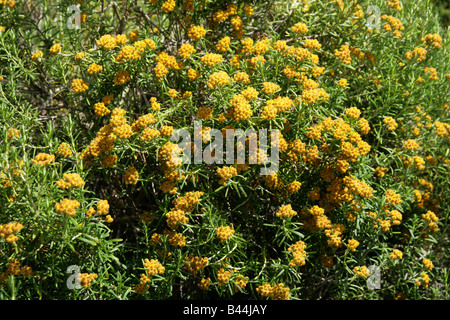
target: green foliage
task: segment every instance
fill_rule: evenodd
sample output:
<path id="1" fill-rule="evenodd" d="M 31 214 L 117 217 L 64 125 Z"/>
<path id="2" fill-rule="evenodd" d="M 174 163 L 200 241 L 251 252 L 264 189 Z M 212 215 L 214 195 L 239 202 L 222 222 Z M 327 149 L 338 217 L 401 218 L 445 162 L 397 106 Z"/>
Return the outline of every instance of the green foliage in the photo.
<path id="1" fill-rule="evenodd" d="M 450 140 L 449 107 L 450 71 L 450 32 L 439 23 L 432 1 L 344 1 L 161 1 L 106 2 L 95 0 L 71 1 L 0 1 L 0 162 L 0 299 L 240 299 L 448 299 L 448 241 Z M 246 163 L 194 161 L 200 151 L 205 156 L 226 129 L 253 129 L 257 133 L 242 144 L 233 141 L 233 149 L 245 148 Z M 180 141 L 172 137 L 180 128 L 192 138 L 191 163 L 179 162 L 170 156 Z M 268 175 L 260 174 L 264 164 L 263 152 L 256 155 L 250 148 L 255 136 L 269 157 L 279 148 L 279 167 Z M 265 145 L 260 130 L 278 130 L 281 136 Z M 196 124 L 202 120 L 201 150 L 195 145 Z M 380 287 L 372 289 L 367 281 L 379 278 L 369 270 L 379 270 Z"/>

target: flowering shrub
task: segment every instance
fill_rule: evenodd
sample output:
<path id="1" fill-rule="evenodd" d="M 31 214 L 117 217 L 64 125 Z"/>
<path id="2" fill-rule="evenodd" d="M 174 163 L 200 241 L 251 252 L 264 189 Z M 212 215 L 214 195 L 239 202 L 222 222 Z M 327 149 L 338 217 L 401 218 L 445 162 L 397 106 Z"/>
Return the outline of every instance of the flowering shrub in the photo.
<path id="1" fill-rule="evenodd" d="M 89 299 L 247 298 L 258 299 L 448 299 L 448 240 L 450 140 L 449 101 L 450 82 L 449 33 L 430 17 L 432 8 L 423 1 L 375 1 L 337 0 L 265 1 L 153 0 L 105 3 L 97 0 L 60 1 L 59 7 L 47 6 L 45 0 L 33 7 L 25 1 L 0 1 L 0 135 L 0 294 L 2 298 Z M 380 10 L 380 16 L 366 9 L 375 4 Z M 245 134 L 240 140 L 228 135 L 239 131 Z M 76 266 L 79 272 L 72 278 L 68 267 Z M 381 281 L 375 289 L 369 285 L 371 280 Z M 265 137 L 264 130 L 278 132 Z"/>

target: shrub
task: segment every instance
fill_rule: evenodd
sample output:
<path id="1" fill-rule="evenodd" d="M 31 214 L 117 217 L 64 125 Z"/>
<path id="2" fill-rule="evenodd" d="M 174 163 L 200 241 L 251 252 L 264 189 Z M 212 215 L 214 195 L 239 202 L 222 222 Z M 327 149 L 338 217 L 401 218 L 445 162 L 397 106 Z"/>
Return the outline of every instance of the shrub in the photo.
<path id="1" fill-rule="evenodd" d="M 321 1 L 141 1 L 104 4 L 95 0 L 72 1 L 65 0 L 54 6 L 44 0 L 31 4 L 23 1 L 0 3 L 1 120 L 0 197 L 0 293 L 3 299 L 207 299 L 218 298 L 287 299 L 448 299 L 448 265 L 449 163 L 449 91 L 450 83 L 449 34 L 433 17 L 430 1 Z M 235 141 L 230 130 L 246 134 Z M 375 289 L 369 285 L 373 279 L 382 281 Z"/>

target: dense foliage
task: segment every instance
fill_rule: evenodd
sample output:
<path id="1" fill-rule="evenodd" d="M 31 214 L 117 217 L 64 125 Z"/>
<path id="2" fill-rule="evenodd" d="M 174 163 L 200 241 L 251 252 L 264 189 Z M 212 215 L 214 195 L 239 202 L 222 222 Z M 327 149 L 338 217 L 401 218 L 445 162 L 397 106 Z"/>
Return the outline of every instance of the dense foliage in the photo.
<path id="1" fill-rule="evenodd" d="M 441 27 L 431 1 L 337 0 L 257 1 L 163 0 L 110 1 L 88 0 L 0 0 L 0 298 L 5 299 L 208 299 L 449 299 L 448 217 L 450 212 L 450 141 L 449 102 L 450 81 L 449 30 Z M 232 149 L 224 147 L 231 128 L 248 134 L 241 139 L 232 140 Z M 190 134 L 191 140 L 181 146 L 178 133 Z M 245 149 L 244 163 L 232 156 Z"/>

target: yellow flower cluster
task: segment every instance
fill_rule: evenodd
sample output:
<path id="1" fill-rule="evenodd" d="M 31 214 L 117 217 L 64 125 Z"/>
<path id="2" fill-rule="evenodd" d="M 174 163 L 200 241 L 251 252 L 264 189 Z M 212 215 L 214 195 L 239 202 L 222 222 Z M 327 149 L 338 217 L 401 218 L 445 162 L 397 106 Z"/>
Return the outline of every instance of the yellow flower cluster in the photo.
<path id="1" fill-rule="evenodd" d="M 301 183 L 297 181 L 293 181 L 292 183 L 286 185 L 286 189 L 288 193 L 292 194 L 298 191 L 300 188 L 302 184 Z"/>
<path id="2" fill-rule="evenodd" d="M 442 46 L 442 38 L 439 34 L 435 33 L 436 34 L 427 34 L 423 39 L 424 42 L 431 43 L 431 45 L 438 49 L 440 49 Z"/>
<path id="3" fill-rule="evenodd" d="M 219 9 L 219 10 L 214 13 L 213 20 L 216 22 L 221 22 L 226 20 L 230 17 L 228 16 L 233 16 L 237 14 L 237 6 L 233 4 L 227 6 L 226 10 Z"/>
<path id="4" fill-rule="evenodd" d="M 394 259 L 399 259 L 399 260 L 403 258 L 403 254 L 400 250 L 396 249 L 394 249 L 390 254 L 390 258 L 396 260 Z"/>
<path id="5" fill-rule="evenodd" d="M 169 228 L 173 229 L 173 230 L 177 228 L 179 224 L 182 224 L 188 222 L 189 218 L 185 216 L 185 211 L 173 209 L 167 213 L 166 214 L 167 221 L 166 222 Z"/>
<path id="6" fill-rule="evenodd" d="M 182 64 L 182 63 L 177 61 L 176 57 L 169 54 L 165 52 L 160 52 L 155 60 L 156 64 L 162 63 L 163 66 L 168 70 L 181 70 L 183 65 Z"/>
<path id="7" fill-rule="evenodd" d="M 207 54 L 206 54 L 201 58 L 201 62 L 206 65 L 210 66 L 214 66 L 214 65 L 222 62 L 223 57 L 221 54 L 209 53 Z"/>
<path id="8" fill-rule="evenodd" d="M 206 30 L 201 26 L 191 26 L 188 30 L 187 34 L 189 38 L 195 41 L 196 41 L 202 38 L 206 34 Z"/>
<path id="9" fill-rule="evenodd" d="M 79 201 L 65 198 L 61 201 L 55 204 L 55 208 L 58 213 L 64 213 L 69 216 L 75 216 L 76 212 L 76 208 L 77 210 L 81 205 Z"/>
<path id="10" fill-rule="evenodd" d="M 49 52 L 50 55 L 54 55 L 60 52 L 62 48 L 60 44 L 55 44 L 50 47 Z"/>
<path id="11" fill-rule="evenodd" d="M 198 284 L 197 285 L 200 289 L 205 291 L 208 290 L 211 283 L 211 279 L 209 278 L 202 278 Z"/>
<path id="12" fill-rule="evenodd" d="M 358 108 L 354 107 L 350 107 L 352 108 L 348 108 L 345 110 L 345 114 L 350 117 L 354 119 L 358 119 L 360 116 L 361 112 Z"/>
<path id="13" fill-rule="evenodd" d="M 177 210 L 181 210 L 185 212 L 189 212 L 193 210 L 195 206 L 199 203 L 201 197 L 204 193 L 201 191 L 191 191 L 186 193 L 183 197 L 179 197 L 173 200 L 172 203 L 173 204 L 175 209 Z"/>
<path id="14" fill-rule="evenodd" d="M 358 247 L 360 243 L 355 239 L 349 239 L 347 243 L 347 247 L 353 252 L 355 252 L 357 247 Z"/>
<path id="15" fill-rule="evenodd" d="M 269 82 L 263 82 L 263 87 L 261 90 L 261 92 L 266 93 L 266 94 L 271 95 L 275 93 L 276 91 L 280 90 L 280 86 L 277 84 Z"/>
<path id="16" fill-rule="evenodd" d="M 353 270 L 354 273 L 361 277 L 366 278 L 370 275 L 370 271 L 369 270 L 366 266 L 356 266 Z"/>
<path id="17" fill-rule="evenodd" d="M 398 205 L 402 203 L 401 196 L 401 195 L 396 193 L 394 190 L 390 189 L 389 189 L 385 191 L 386 202 L 389 204 L 394 205 Z"/>
<path id="18" fill-rule="evenodd" d="M 247 284 L 249 280 L 248 278 L 243 276 L 242 274 L 238 273 L 234 278 L 233 280 L 235 284 L 234 289 L 235 292 L 238 292 L 242 290 Z"/>
<path id="19" fill-rule="evenodd" d="M 118 85 L 122 85 L 129 81 L 130 80 L 130 76 L 128 71 L 124 70 L 119 70 L 115 76 L 113 80 L 114 84 Z"/>
<path id="20" fill-rule="evenodd" d="M 88 67 L 87 72 L 90 74 L 94 74 L 98 73 L 103 70 L 103 67 L 102 66 L 95 63 L 93 63 Z"/>
<path id="21" fill-rule="evenodd" d="M 398 125 L 394 118 L 390 117 L 385 117 L 383 120 L 384 123 L 388 125 L 388 130 L 390 131 L 394 131 L 398 126 Z"/>
<path id="22" fill-rule="evenodd" d="M 290 204 L 286 205 L 284 205 L 280 207 L 276 213 L 276 216 L 279 217 L 284 218 L 288 218 L 297 215 L 297 212 L 293 210 Z"/>
<path id="23" fill-rule="evenodd" d="M 99 102 L 94 104 L 94 112 L 96 116 L 101 117 L 105 116 L 110 113 L 110 111 L 105 105 L 103 102 Z"/>
<path id="24" fill-rule="evenodd" d="M 226 85 L 230 83 L 230 78 L 228 74 L 224 71 L 218 71 L 220 72 L 216 72 L 210 75 L 208 82 L 208 86 L 211 90 L 212 89 L 217 86 L 222 86 Z"/>
<path id="25" fill-rule="evenodd" d="M 43 56 L 43 52 L 40 50 L 38 50 L 38 51 L 34 53 L 31 57 L 32 60 L 35 61 L 39 59 L 39 58 Z"/>
<path id="26" fill-rule="evenodd" d="M 402 36 L 401 31 L 403 31 L 404 27 L 399 19 L 385 14 L 381 16 L 381 20 L 386 21 L 388 22 L 383 25 L 384 29 L 389 32 L 393 32 L 393 33 L 396 37 L 401 38 Z"/>
<path id="27" fill-rule="evenodd" d="M 317 102 L 318 101 L 327 101 L 329 98 L 329 94 L 322 88 L 318 88 L 314 89 L 308 89 L 303 91 L 301 97 L 301 101 L 302 101 L 307 104 L 311 105 Z"/>
<path id="28" fill-rule="evenodd" d="M 161 7 L 161 10 L 165 12 L 166 13 L 168 13 L 174 10 L 176 5 L 176 4 L 175 0 L 166 0 Z"/>
<path id="29" fill-rule="evenodd" d="M 226 181 L 238 174 L 238 173 L 235 167 L 231 166 L 224 166 L 226 167 L 218 168 L 217 169 L 217 175 L 220 177 L 219 184 L 224 185 L 225 185 Z"/>
<path id="30" fill-rule="evenodd" d="M 60 188 L 65 189 L 72 188 L 79 188 L 84 187 L 85 183 L 79 174 L 75 173 L 66 173 L 64 174 L 63 175 L 63 179 L 56 181 L 56 185 Z"/>
<path id="31" fill-rule="evenodd" d="M 228 226 L 224 226 L 226 227 L 218 227 L 216 230 L 216 236 L 222 241 L 220 242 L 224 242 L 228 239 L 234 234 L 235 230 L 232 228 Z"/>
<path id="32" fill-rule="evenodd" d="M 86 91 L 89 87 L 87 83 L 82 79 L 74 79 L 71 84 L 72 88 L 76 93 L 80 93 Z"/>
<path id="33" fill-rule="evenodd" d="M 292 25 L 291 30 L 296 33 L 301 33 L 303 34 L 308 32 L 308 28 L 306 24 L 299 22 L 293 26 Z"/>
<path id="34" fill-rule="evenodd" d="M 422 214 L 422 218 L 428 221 L 429 221 L 428 227 L 430 227 L 432 231 L 436 231 L 439 230 L 439 229 L 436 222 L 439 220 L 439 219 L 435 213 L 433 211 L 429 210 L 424 214 Z"/>
<path id="35" fill-rule="evenodd" d="M 199 107 L 198 112 L 197 110 L 197 115 L 198 119 L 204 120 L 208 120 L 212 118 L 213 114 L 213 110 L 212 108 L 204 107 Z"/>
<path id="36" fill-rule="evenodd" d="M 87 288 L 91 285 L 94 280 L 98 277 L 98 275 L 94 273 L 80 273 L 79 276 L 80 283 L 82 287 Z"/>
<path id="37" fill-rule="evenodd" d="M 110 207 L 110 206 L 107 200 L 99 200 L 97 203 L 97 214 L 100 215 L 108 215 L 108 214 Z"/>
<path id="38" fill-rule="evenodd" d="M 147 128 L 142 131 L 142 135 L 140 139 L 143 141 L 148 141 L 160 136 L 160 132 L 156 129 L 151 128 Z"/>
<path id="39" fill-rule="evenodd" d="M 412 139 L 407 139 L 409 140 L 404 141 L 403 146 L 404 149 L 409 150 L 417 150 L 419 147 L 419 145 L 416 140 Z"/>
<path id="40" fill-rule="evenodd" d="M 186 244 L 186 237 L 184 236 L 180 233 L 175 232 L 171 230 L 164 230 L 163 234 L 164 233 L 167 237 L 167 239 L 173 246 L 178 247 L 184 247 Z"/>
<path id="41" fill-rule="evenodd" d="M 284 287 L 284 283 L 280 283 L 273 286 L 272 286 L 268 283 L 265 284 L 257 287 L 256 290 L 261 296 L 274 298 L 272 299 L 277 300 L 290 300 L 290 291 L 289 287 Z"/>
<path id="42" fill-rule="evenodd" d="M 299 266 L 298 267 L 305 265 L 306 263 L 305 256 L 306 258 L 306 253 L 305 248 L 306 250 L 306 244 L 302 241 L 297 241 L 296 243 L 290 246 L 289 245 L 288 251 L 293 253 L 293 258 L 290 262 L 289 265 L 293 267 Z"/>
<path id="43" fill-rule="evenodd" d="M 38 153 L 32 161 L 34 165 L 44 166 L 48 165 L 54 161 L 56 156 L 44 153 Z"/>
<path id="44" fill-rule="evenodd" d="M 123 179 L 126 185 L 134 185 L 136 184 L 139 177 L 139 173 L 133 165 L 125 170 L 123 177 Z"/>
<path id="45" fill-rule="evenodd" d="M 373 188 L 372 188 L 363 181 L 351 176 L 345 176 L 343 180 L 344 184 L 348 187 L 350 191 L 364 198 L 372 198 L 373 196 Z"/>
<path id="46" fill-rule="evenodd" d="M 417 56 L 417 61 L 420 62 L 425 60 L 426 59 L 427 51 L 425 48 L 419 47 L 415 47 L 412 52 L 407 52 L 405 53 L 405 57 L 407 60 L 411 60 L 413 56 Z"/>
<path id="47" fill-rule="evenodd" d="M 225 270 L 224 268 L 220 268 L 217 275 L 218 282 L 218 286 L 221 286 L 227 283 L 228 283 L 229 280 L 231 276 L 232 275 L 230 271 Z"/>
<path id="48" fill-rule="evenodd" d="M 340 49 L 335 49 L 334 52 L 334 56 L 339 59 L 345 64 L 351 64 L 352 59 L 351 57 L 351 53 L 349 45 L 341 45 Z"/>
<path id="49" fill-rule="evenodd" d="M 0 282 L 1 284 L 5 284 L 6 280 L 12 275 L 13 276 L 18 276 L 20 275 L 24 277 L 29 277 L 33 276 L 32 268 L 26 265 L 21 267 L 20 266 L 20 262 L 21 261 L 10 258 L 6 268 L 5 272 L 0 273 Z"/>
<path id="50" fill-rule="evenodd" d="M 386 3 L 387 3 L 389 7 L 394 8 L 398 11 L 401 11 L 402 9 L 401 5 L 400 0 L 391 0 L 393 1 L 387 0 Z"/>
<path id="51" fill-rule="evenodd" d="M 85 52 L 80 52 L 76 54 L 75 59 L 77 61 L 79 61 L 83 59 L 85 55 Z"/>
<path id="52" fill-rule="evenodd" d="M 98 46 L 108 50 L 113 49 L 116 47 L 117 43 L 116 44 L 116 39 L 112 36 L 108 34 L 100 37 L 100 39 L 96 40 L 97 47 Z"/>
<path id="53" fill-rule="evenodd" d="M 122 63 L 127 60 L 136 60 L 140 58 L 141 57 L 140 52 L 136 46 L 137 45 L 126 45 L 121 48 L 121 49 L 117 54 L 115 58 L 116 62 Z"/>
<path id="54" fill-rule="evenodd" d="M 17 233 L 24 227 L 21 223 L 17 222 L 10 222 L 6 224 L 0 224 L 0 238 L 4 238 L 6 242 L 11 243 L 15 243 L 18 239 L 17 235 L 14 234 Z"/>
<path id="55" fill-rule="evenodd" d="M 153 275 L 160 274 L 164 273 L 165 269 L 165 268 L 158 260 L 154 259 L 152 259 L 150 260 L 146 258 L 144 261 L 144 268 L 146 269 L 147 275 L 151 277 Z"/>
<path id="56" fill-rule="evenodd" d="M 447 136 L 450 134 L 450 124 L 443 122 L 439 121 L 435 121 L 434 124 L 436 132 L 437 135 L 442 138 L 442 137 Z"/>
<path id="57" fill-rule="evenodd" d="M 230 37 L 226 36 L 220 40 L 219 41 L 216 46 L 216 49 L 221 52 L 227 52 L 230 48 L 230 44 L 231 40 Z"/>
<path id="58" fill-rule="evenodd" d="M 209 264 L 209 260 L 207 257 L 191 256 L 184 257 L 185 267 L 190 273 L 196 274 L 202 269 Z"/>
<path id="59" fill-rule="evenodd" d="M 342 245 L 342 240 L 341 236 L 345 230 L 345 226 L 341 224 L 337 224 L 328 228 L 324 231 L 325 235 L 330 239 L 327 240 L 327 244 L 332 247 L 336 248 L 340 248 Z"/>
<path id="60" fill-rule="evenodd" d="M 59 146 L 56 152 L 54 153 L 57 155 L 61 155 L 61 156 L 66 158 L 72 155 L 72 152 L 69 145 L 65 142 L 62 142 Z"/>
<path id="61" fill-rule="evenodd" d="M 415 283 L 417 286 L 421 286 L 421 285 L 425 287 L 426 289 L 428 286 L 430 281 L 430 277 L 424 272 L 421 273 L 421 278 L 420 280 L 416 280 Z"/>
<path id="62" fill-rule="evenodd" d="M 432 271 L 432 270 L 434 266 L 432 261 L 426 258 L 423 258 L 422 263 L 425 267 L 427 269 L 431 271 Z"/>
<path id="63" fill-rule="evenodd" d="M 188 43 L 183 43 L 185 44 L 182 44 L 178 51 L 179 54 L 181 58 L 185 59 L 189 58 L 191 54 L 195 53 L 197 51 L 192 45 Z"/>

